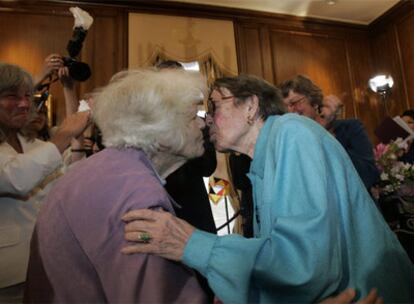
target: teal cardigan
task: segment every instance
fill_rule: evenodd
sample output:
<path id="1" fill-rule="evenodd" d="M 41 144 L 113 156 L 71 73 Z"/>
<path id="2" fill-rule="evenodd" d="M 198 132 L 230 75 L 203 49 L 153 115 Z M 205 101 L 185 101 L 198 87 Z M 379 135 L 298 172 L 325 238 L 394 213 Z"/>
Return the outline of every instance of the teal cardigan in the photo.
<path id="1" fill-rule="evenodd" d="M 220 237 L 197 230 L 191 236 L 185 248 L 183 262 L 206 276 L 216 296 L 225 303 L 235 303 L 316 302 L 350 287 L 357 288 L 360 296 L 366 296 L 372 287 L 376 287 L 386 302 L 414 302 L 414 267 L 372 201 L 347 154 L 335 138 L 310 119 L 293 114 L 269 117 L 262 128 L 255 146 L 254 156 L 248 176 L 252 182 L 255 207 L 254 239 L 246 239 L 238 235 L 231 235 Z"/>

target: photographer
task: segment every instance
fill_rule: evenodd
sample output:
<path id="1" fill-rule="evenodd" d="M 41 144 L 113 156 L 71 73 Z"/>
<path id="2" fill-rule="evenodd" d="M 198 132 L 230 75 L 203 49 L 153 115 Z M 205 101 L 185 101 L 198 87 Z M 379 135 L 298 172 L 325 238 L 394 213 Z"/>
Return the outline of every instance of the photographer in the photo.
<path id="1" fill-rule="evenodd" d="M 41 80 L 35 87 L 42 94 L 36 94 L 33 100 L 34 104 L 34 109 L 31 114 L 28 123 L 21 132 L 30 139 L 36 138 L 45 141 L 49 141 L 51 136 L 56 129 L 56 126 L 49 128 L 47 100 L 49 96 L 49 88 L 53 81 L 52 79 L 59 79 L 63 88 L 66 117 L 76 112 L 79 105 L 77 95 L 75 89 L 75 80 L 70 76 L 68 67 L 64 66 L 62 56 L 58 54 L 52 54 L 46 57 L 41 73 L 35 78 Z M 67 166 L 74 162 L 83 158 L 84 157 L 83 148 L 83 137 L 79 137 L 71 140 L 71 149 L 67 149 L 64 154 L 64 165 Z M 42 83 L 47 80 L 47 83 Z"/>
<path id="2" fill-rule="evenodd" d="M 47 125 L 47 110 L 46 101 L 49 95 L 49 88 L 55 81 L 59 80 L 63 86 L 63 90 L 65 103 L 65 108 L 66 116 L 75 113 L 78 109 L 79 105 L 75 87 L 76 81 L 85 81 L 92 75 L 89 66 L 85 63 L 77 61 L 76 57 L 78 56 L 82 48 L 83 42 L 86 37 L 88 30 L 93 22 L 93 18 L 85 11 L 77 7 L 72 7 L 68 10 L 73 14 L 74 20 L 74 24 L 72 36 L 67 45 L 67 49 L 69 56 L 68 58 L 56 53 L 51 54 L 46 57 L 42 70 L 39 75 L 35 78 L 35 90 L 39 92 L 40 97 L 35 99 L 36 109 L 24 131 L 29 137 L 35 137 L 44 140 L 49 140 L 53 127 L 50 131 Z M 84 138 L 82 136 L 76 139 L 72 139 L 70 150 L 65 151 L 64 156 L 64 163 L 66 166 L 75 161 L 82 159 L 87 151 L 84 147 Z"/>
<path id="3" fill-rule="evenodd" d="M 91 75 L 91 71 L 88 64 L 81 62 L 77 60 L 81 50 L 88 31 L 93 22 L 92 16 L 87 12 L 77 7 L 71 7 L 70 10 L 74 18 L 74 23 L 72 36 L 67 45 L 67 49 L 69 56 L 65 57 L 60 55 L 61 54 L 54 53 L 47 56 L 44 62 L 44 66 L 41 72 L 34 80 L 36 90 L 40 91 L 44 88 L 48 89 L 51 83 L 61 78 L 62 75 L 78 81 L 86 81 Z M 48 83 L 44 84 L 43 83 L 46 79 L 50 79 Z M 61 69 L 65 67 L 65 71 Z"/>

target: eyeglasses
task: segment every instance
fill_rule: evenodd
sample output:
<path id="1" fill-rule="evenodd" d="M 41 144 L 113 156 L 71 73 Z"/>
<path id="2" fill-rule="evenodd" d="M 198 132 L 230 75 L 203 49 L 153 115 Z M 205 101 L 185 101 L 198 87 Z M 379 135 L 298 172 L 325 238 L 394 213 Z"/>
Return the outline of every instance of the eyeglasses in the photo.
<path id="1" fill-rule="evenodd" d="M 212 117 L 214 117 L 214 115 L 216 111 L 217 108 L 216 103 L 222 104 L 228 102 L 232 101 L 231 99 L 236 97 L 231 95 L 229 96 L 225 96 L 221 97 L 221 101 L 214 101 L 213 99 L 209 98 L 208 97 L 207 104 L 207 110 L 208 110 L 206 114 Z"/>
<path id="2" fill-rule="evenodd" d="M 296 100 L 290 101 L 286 101 L 285 104 L 286 106 L 291 108 L 299 105 L 305 101 L 306 97 L 307 96 L 304 96 Z"/>

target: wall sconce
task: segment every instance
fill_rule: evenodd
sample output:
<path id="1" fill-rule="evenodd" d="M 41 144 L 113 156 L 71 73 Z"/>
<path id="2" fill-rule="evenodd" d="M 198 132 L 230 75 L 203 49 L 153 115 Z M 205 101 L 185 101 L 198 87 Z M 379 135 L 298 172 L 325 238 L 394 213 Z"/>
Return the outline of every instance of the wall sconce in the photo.
<path id="1" fill-rule="evenodd" d="M 384 103 L 387 114 L 388 114 L 387 102 L 387 98 L 389 94 L 390 93 L 394 83 L 392 76 L 388 75 L 376 75 L 368 81 L 369 86 L 371 90 L 380 95 L 383 102 Z"/>

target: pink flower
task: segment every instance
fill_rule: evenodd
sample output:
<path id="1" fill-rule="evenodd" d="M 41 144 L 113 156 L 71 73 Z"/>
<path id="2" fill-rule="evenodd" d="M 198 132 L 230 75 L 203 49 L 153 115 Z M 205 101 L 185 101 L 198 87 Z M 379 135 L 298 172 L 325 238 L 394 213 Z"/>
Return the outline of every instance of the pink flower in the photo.
<path id="1" fill-rule="evenodd" d="M 374 152 L 375 160 L 378 160 L 388 151 L 389 145 L 386 145 L 382 143 L 380 143 L 375 147 Z"/>
<path id="2" fill-rule="evenodd" d="M 407 145 L 402 139 L 398 138 L 397 140 L 391 142 L 387 145 L 379 144 L 375 147 L 374 152 L 376 164 L 380 172 L 380 181 L 378 187 L 380 195 L 388 195 L 393 194 L 398 196 L 413 197 L 414 193 L 414 165 L 413 165 L 399 161 L 399 157 L 405 152 Z"/>

